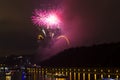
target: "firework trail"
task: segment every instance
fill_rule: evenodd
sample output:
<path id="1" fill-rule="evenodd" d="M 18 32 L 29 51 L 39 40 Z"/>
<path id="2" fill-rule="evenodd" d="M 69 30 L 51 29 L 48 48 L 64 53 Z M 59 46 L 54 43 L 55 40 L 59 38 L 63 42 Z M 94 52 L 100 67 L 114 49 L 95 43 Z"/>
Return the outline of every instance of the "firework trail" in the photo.
<path id="1" fill-rule="evenodd" d="M 66 40 L 67 44 L 70 45 L 70 41 L 69 40 L 65 35 L 61 35 L 56 38 L 58 39 L 62 39 L 62 38 Z"/>

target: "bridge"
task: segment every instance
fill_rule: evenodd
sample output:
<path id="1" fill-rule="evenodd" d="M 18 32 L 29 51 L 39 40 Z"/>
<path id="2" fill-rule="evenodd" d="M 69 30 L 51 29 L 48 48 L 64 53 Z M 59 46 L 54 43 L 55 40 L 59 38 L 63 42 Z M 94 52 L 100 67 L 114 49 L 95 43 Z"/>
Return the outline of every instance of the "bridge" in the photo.
<path id="1" fill-rule="evenodd" d="M 58 67 L 54 68 L 50 67 L 41 67 L 37 68 L 39 67 L 36 67 L 32 68 L 27 68 L 28 71 L 31 75 L 31 73 L 36 74 L 41 74 L 39 75 L 44 76 L 48 73 L 53 73 L 51 74 L 55 73 L 59 73 L 64 74 L 69 77 L 69 80 L 99 80 L 97 79 L 102 80 L 104 78 L 113 78 L 117 80 L 119 80 L 120 74 L 120 69 L 116 68 L 80 68 L 82 67 L 78 68 L 79 67 L 75 68 L 77 67 L 67 68 L 68 67 L 64 68 Z"/>

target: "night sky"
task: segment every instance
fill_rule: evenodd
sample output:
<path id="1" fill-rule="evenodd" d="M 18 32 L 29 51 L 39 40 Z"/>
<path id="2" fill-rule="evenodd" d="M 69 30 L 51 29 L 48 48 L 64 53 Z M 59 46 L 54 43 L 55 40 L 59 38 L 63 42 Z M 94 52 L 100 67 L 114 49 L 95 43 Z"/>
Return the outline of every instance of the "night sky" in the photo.
<path id="1" fill-rule="evenodd" d="M 60 5 L 64 8 L 64 14 L 62 19 L 64 23 L 64 30 L 66 31 L 66 35 L 70 38 L 71 43 L 71 47 L 78 46 L 83 46 L 97 44 L 104 43 L 119 42 L 120 40 L 120 36 L 119 38 L 120 32 L 120 0 L 99 0 L 101 1 L 93 0 L 86 1 L 78 0 L 63 0 Z M 36 39 L 36 30 L 37 32 L 35 25 L 32 24 L 31 19 L 32 14 L 33 10 L 37 8 L 37 9 L 41 8 L 40 5 L 44 0 L 11 0 L 13 1 L 7 0 L 0 0 L 0 54 L 1 56 L 5 55 L 16 54 L 30 54 L 35 53 L 38 45 Z M 45 1 L 49 1 L 51 0 L 47 0 Z"/>

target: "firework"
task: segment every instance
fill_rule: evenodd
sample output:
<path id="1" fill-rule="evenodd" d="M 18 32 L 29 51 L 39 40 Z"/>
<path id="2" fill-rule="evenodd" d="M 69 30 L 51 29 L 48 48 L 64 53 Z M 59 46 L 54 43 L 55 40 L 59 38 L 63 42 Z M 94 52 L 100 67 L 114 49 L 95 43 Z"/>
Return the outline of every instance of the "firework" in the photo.
<path id="1" fill-rule="evenodd" d="M 57 26 L 56 25 L 58 26 L 59 25 L 61 21 L 59 20 L 58 11 L 52 10 L 47 11 L 45 10 L 37 10 L 37 9 L 33 12 L 34 16 L 32 16 L 32 21 L 35 25 L 42 26 L 40 25 L 45 26 L 51 26 L 49 27 L 53 26 Z"/>
<path id="2" fill-rule="evenodd" d="M 49 45 L 51 46 L 52 45 L 57 41 L 61 39 L 63 39 L 67 42 L 68 46 L 70 43 L 69 39 L 63 34 L 62 33 L 62 28 L 61 30 L 62 26 L 61 28 L 62 21 L 61 23 L 60 17 L 62 13 L 62 10 L 58 10 L 60 9 L 56 10 L 52 9 L 53 10 L 46 10 L 36 9 L 36 11 L 35 9 L 33 13 L 34 15 L 32 17 L 32 22 L 36 25 L 37 25 L 38 28 L 41 33 L 39 34 L 38 35 L 37 40 L 38 38 L 38 43 L 40 43 L 42 47 L 42 45 L 43 45 L 47 47 Z"/>
<path id="3" fill-rule="evenodd" d="M 62 38 L 66 40 L 66 41 L 69 46 L 70 42 L 69 40 L 65 35 L 61 35 L 56 38 L 58 39 L 62 39 Z"/>

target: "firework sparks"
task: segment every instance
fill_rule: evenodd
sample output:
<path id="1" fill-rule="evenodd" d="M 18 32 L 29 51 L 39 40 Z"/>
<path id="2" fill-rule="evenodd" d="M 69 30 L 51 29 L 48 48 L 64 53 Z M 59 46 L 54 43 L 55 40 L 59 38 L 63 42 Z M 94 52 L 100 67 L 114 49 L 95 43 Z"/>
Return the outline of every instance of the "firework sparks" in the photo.
<path id="1" fill-rule="evenodd" d="M 57 11 L 52 10 L 48 11 L 40 10 L 35 10 L 33 14 L 35 15 L 33 16 L 32 17 L 32 22 L 36 25 L 40 26 L 43 25 L 47 26 L 50 25 L 48 26 L 59 25 L 60 23 L 60 21 L 57 14 Z"/>
<path id="2" fill-rule="evenodd" d="M 64 38 L 69 46 L 70 42 L 68 38 L 64 35 L 61 35 L 56 38 L 59 39 Z"/>
<path id="3" fill-rule="evenodd" d="M 47 21 L 48 25 L 56 25 L 60 22 L 59 21 L 57 17 L 57 15 L 53 14 L 50 14 L 46 19 L 46 23 Z"/>

